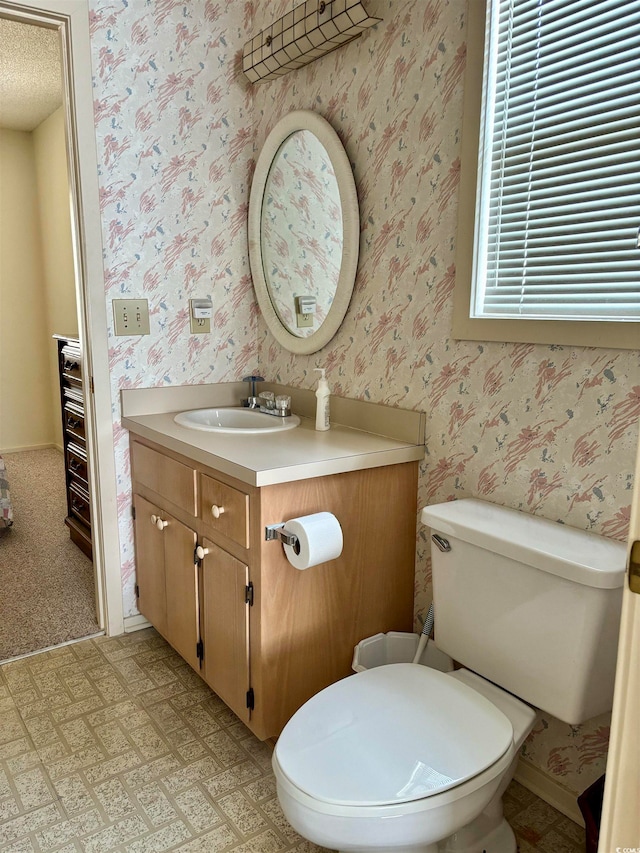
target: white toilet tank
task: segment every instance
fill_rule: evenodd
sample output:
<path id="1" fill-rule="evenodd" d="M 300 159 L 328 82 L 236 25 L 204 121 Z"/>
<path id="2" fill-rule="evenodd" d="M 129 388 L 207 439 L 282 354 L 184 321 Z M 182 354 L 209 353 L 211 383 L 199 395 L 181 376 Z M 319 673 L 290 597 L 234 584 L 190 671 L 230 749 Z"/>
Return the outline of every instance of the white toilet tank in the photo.
<path id="1" fill-rule="evenodd" d="M 421 521 L 450 546 L 450 551 L 441 551 L 433 540 L 431 545 L 436 644 L 455 660 L 531 704 L 568 723 L 577 724 L 611 709 L 626 555 L 626 545 L 597 535 L 477 499 L 465 499 L 425 507 Z"/>

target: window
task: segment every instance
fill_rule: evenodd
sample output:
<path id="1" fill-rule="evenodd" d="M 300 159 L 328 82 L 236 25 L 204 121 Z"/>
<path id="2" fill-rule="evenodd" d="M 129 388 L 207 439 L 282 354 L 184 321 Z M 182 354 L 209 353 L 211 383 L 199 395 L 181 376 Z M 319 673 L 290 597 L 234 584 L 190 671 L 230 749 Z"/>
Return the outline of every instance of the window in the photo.
<path id="1" fill-rule="evenodd" d="M 468 47 L 457 278 L 466 278 L 465 296 L 457 295 L 454 335 L 462 338 L 540 341 L 640 348 L 640 251 L 637 238 L 640 219 L 640 0 L 488 0 L 482 94 L 472 82 L 479 77 L 484 22 L 477 19 L 479 2 L 469 2 Z"/>

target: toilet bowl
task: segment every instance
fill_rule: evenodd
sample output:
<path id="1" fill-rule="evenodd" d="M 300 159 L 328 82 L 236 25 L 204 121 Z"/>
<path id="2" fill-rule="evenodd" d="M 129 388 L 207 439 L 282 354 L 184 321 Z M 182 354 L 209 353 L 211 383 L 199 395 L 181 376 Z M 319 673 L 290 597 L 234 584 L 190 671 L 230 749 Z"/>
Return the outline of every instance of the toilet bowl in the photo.
<path id="1" fill-rule="evenodd" d="M 415 664 L 392 664 L 361 672 L 326 688 L 299 709 L 283 730 L 274 750 L 273 765 L 279 800 L 290 823 L 305 838 L 339 853 L 516 853 L 515 837 L 502 815 L 501 797 L 515 772 L 519 749 L 535 722 L 533 706 L 573 725 L 611 709 L 626 553 L 623 543 L 479 500 L 465 499 L 424 508 L 421 519 L 432 531 L 432 567 L 435 614 L 435 639 L 440 649 L 466 668 L 447 674 Z"/>
<path id="2" fill-rule="evenodd" d="M 312 698 L 288 723 L 275 746 L 273 765 L 281 807 L 292 826 L 304 837 L 324 847 L 344 853 L 395 853 L 482 850 L 483 846 L 469 847 L 468 839 L 480 840 L 490 833 L 505 839 L 500 852 L 516 851 L 513 834 L 504 821 L 499 806 L 506 773 L 512 775 L 518 747 L 534 723 L 535 713 L 523 703 L 470 672 L 444 673 L 414 664 L 392 664 L 363 672 L 334 684 Z M 497 797 L 498 806 L 485 814 L 479 831 L 467 832 L 463 847 L 453 838 L 445 848 L 441 843 L 487 810 Z"/>

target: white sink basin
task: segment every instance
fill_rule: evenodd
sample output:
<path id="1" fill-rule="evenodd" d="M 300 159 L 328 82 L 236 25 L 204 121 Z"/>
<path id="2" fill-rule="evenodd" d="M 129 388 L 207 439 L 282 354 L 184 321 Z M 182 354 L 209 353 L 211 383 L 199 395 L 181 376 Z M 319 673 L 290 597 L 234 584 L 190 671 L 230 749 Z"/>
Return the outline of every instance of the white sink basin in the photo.
<path id="1" fill-rule="evenodd" d="M 300 422 L 300 418 L 294 415 L 283 418 L 251 409 L 250 408 L 219 408 L 199 409 L 178 413 L 173 420 L 180 425 L 192 429 L 221 433 L 246 434 L 259 434 L 283 431 L 292 429 L 298 426 Z"/>

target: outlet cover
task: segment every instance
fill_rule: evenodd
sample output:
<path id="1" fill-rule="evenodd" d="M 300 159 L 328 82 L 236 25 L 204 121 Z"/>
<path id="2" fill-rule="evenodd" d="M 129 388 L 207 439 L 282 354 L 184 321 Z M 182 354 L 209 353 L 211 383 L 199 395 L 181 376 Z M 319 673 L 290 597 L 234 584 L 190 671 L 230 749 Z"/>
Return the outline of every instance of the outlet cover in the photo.
<path id="1" fill-rule="evenodd" d="M 196 319 L 194 316 L 194 308 L 193 304 L 194 300 L 189 300 L 190 331 L 191 334 L 202 334 L 211 332 L 211 321 L 209 318 L 201 319 Z"/>
<path id="2" fill-rule="evenodd" d="M 297 328 L 312 328 L 314 324 L 314 319 L 316 307 L 316 301 L 315 297 L 297 295 L 294 299 L 296 315 L 296 324 Z"/>
<path id="3" fill-rule="evenodd" d="M 146 335 L 150 334 L 149 316 L 148 303 L 147 299 L 116 299 L 112 301 L 115 327 L 115 335 L 119 336 L 128 335 Z"/>
<path id="4" fill-rule="evenodd" d="M 297 328 L 312 328 L 314 323 L 314 314 L 309 313 L 309 314 L 304 313 L 296 312 L 296 324 Z"/>

